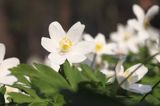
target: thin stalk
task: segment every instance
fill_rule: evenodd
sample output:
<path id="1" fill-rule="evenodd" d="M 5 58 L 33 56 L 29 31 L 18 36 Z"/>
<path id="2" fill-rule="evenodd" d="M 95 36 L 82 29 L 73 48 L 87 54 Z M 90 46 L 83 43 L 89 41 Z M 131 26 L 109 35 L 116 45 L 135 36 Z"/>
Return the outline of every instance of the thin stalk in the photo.
<path id="1" fill-rule="evenodd" d="M 139 103 L 143 101 L 144 100 L 145 100 L 146 97 L 153 92 L 156 87 L 160 84 L 160 80 L 156 82 L 152 88 L 152 90 L 144 95 L 142 98 L 142 99 L 140 99 Z"/>
<path id="2" fill-rule="evenodd" d="M 93 68 L 97 57 L 97 54 L 94 54 L 93 59 L 90 66 Z"/>

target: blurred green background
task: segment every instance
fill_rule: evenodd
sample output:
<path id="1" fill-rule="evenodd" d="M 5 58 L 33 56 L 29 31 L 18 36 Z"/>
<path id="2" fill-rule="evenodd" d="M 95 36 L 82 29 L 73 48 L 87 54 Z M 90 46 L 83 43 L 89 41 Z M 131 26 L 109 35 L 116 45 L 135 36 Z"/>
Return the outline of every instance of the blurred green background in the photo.
<path id="1" fill-rule="evenodd" d="M 94 36 L 99 32 L 104 33 L 108 37 L 111 31 L 115 31 L 118 23 L 122 23 L 125 24 L 127 20 L 132 17 L 135 17 L 132 11 L 132 5 L 136 3 L 142 6 L 146 10 L 154 4 L 160 4 L 160 0 L 0 0 L 0 42 L 5 43 L 7 50 L 7 57 L 14 56 L 20 58 L 21 62 L 26 62 L 29 56 L 37 56 L 43 58 L 47 53 L 41 46 L 41 37 L 44 36 L 50 37 L 48 35 L 48 27 L 51 22 L 55 21 L 59 21 L 62 25 L 65 30 L 69 29 L 71 25 L 78 21 L 80 21 L 86 25 L 85 32 L 92 34 Z"/>

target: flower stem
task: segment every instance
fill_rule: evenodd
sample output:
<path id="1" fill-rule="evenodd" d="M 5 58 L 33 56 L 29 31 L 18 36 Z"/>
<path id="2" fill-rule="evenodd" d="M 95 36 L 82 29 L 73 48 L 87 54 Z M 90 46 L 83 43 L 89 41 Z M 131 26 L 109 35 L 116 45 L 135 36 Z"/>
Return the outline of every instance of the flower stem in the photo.
<path id="1" fill-rule="evenodd" d="M 152 90 L 144 95 L 142 98 L 142 99 L 140 99 L 139 103 L 143 101 L 144 100 L 145 100 L 146 97 L 153 92 L 156 87 L 160 84 L 160 80 L 156 82 L 152 88 Z"/>
<path id="2" fill-rule="evenodd" d="M 96 60 L 97 54 L 94 54 L 93 59 L 90 66 L 93 68 Z"/>

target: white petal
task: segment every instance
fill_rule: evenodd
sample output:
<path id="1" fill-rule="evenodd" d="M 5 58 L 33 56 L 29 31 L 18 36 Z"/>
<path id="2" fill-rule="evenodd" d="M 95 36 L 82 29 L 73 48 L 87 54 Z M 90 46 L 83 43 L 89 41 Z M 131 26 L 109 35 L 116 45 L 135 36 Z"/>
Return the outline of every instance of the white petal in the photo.
<path id="1" fill-rule="evenodd" d="M 111 55 L 115 54 L 115 50 L 117 47 L 116 43 L 109 43 L 107 44 L 106 44 L 104 53 L 107 54 Z"/>
<path id="2" fill-rule="evenodd" d="M 119 41 L 119 37 L 117 36 L 120 35 L 116 32 L 112 32 L 110 35 L 110 38 L 111 40 L 116 42 Z"/>
<path id="3" fill-rule="evenodd" d="M 139 24 L 137 20 L 133 19 L 131 19 L 127 21 L 127 23 L 128 25 L 136 30 L 138 30 L 138 31 L 142 29 L 140 24 Z"/>
<path id="4" fill-rule="evenodd" d="M 135 71 L 135 69 L 141 65 L 141 63 L 134 65 L 126 70 L 128 74 L 128 75 L 132 73 L 134 70 L 135 72 L 130 76 L 133 78 L 130 79 L 130 83 L 134 83 L 138 81 L 144 77 L 144 76 L 148 71 L 148 69 L 143 65 Z"/>
<path id="5" fill-rule="evenodd" d="M 60 67 L 60 65 L 53 62 L 49 59 L 47 58 L 49 57 L 45 58 L 45 64 L 49 66 L 55 70 L 57 73 Z"/>
<path id="6" fill-rule="evenodd" d="M 149 38 L 150 34 L 145 30 L 140 30 L 138 33 L 138 40 L 142 42 L 142 45 L 144 41 Z"/>
<path id="7" fill-rule="evenodd" d="M 139 49 L 137 45 L 135 43 L 137 42 L 133 42 L 133 43 L 128 44 L 128 46 L 131 52 L 136 53 L 138 53 Z"/>
<path id="8" fill-rule="evenodd" d="M 125 26 L 121 24 L 118 24 L 118 32 L 122 33 L 126 30 L 124 30 L 125 28 Z"/>
<path id="9" fill-rule="evenodd" d="M 11 85 L 17 81 L 17 78 L 13 76 L 5 76 L 0 78 L 0 83 L 2 84 Z"/>
<path id="10" fill-rule="evenodd" d="M 145 15 L 144 11 L 140 6 L 135 4 L 134 6 L 133 4 L 133 11 L 136 16 L 137 17 L 139 22 L 142 23 L 143 23 L 143 22 Z"/>
<path id="11" fill-rule="evenodd" d="M 137 93 L 144 94 L 150 92 L 152 89 L 153 88 L 149 85 L 135 84 L 133 84 L 129 86 L 128 89 L 130 91 Z"/>
<path id="12" fill-rule="evenodd" d="M 155 5 L 151 7 L 148 11 L 146 15 L 146 18 L 149 20 L 155 15 L 159 12 L 159 6 L 157 5 Z"/>
<path id="13" fill-rule="evenodd" d="M 94 40 L 92 36 L 89 34 L 84 34 L 83 37 L 84 35 L 84 40 L 87 41 L 93 41 Z"/>
<path id="14" fill-rule="evenodd" d="M 83 31 L 84 31 L 85 26 L 79 22 L 76 23 L 71 27 L 67 33 L 67 37 L 73 42 L 76 43 L 81 39 Z"/>
<path id="15" fill-rule="evenodd" d="M 2 62 L 4 58 L 5 54 L 5 45 L 1 43 L 0 44 L 0 62 Z"/>
<path id="16" fill-rule="evenodd" d="M 43 47 L 44 48 L 48 51 L 51 52 L 56 52 L 58 47 L 58 45 L 57 41 L 53 40 L 55 39 L 51 39 L 44 37 L 42 37 L 41 42 L 41 44 Z"/>
<path id="17" fill-rule="evenodd" d="M 9 58 L 4 60 L 1 64 L 0 67 L 0 71 L 5 71 L 11 68 L 16 67 L 19 63 L 20 65 L 20 62 L 18 58 L 16 58 L 12 57 L 14 58 Z"/>
<path id="18" fill-rule="evenodd" d="M 9 70 L 0 70 L 0 78 L 8 75 L 11 73 Z"/>
<path id="19" fill-rule="evenodd" d="M 112 77 L 108 79 L 107 83 L 113 83 L 115 81 L 115 77 Z"/>
<path id="20" fill-rule="evenodd" d="M 95 38 L 95 42 L 98 42 L 104 44 L 106 43 L 105 38 L 105 37 L 102 33 L 98 33 L 96 37 Z"/>
<path id="21" fill-rule="evenodd" d="M 13 92 L 18 92 L 20 91 L 16 88 L 11 87 L 9 86 L 5 86 L 6 90 L 4 97 L 5 99 L 5 103 L 9 103 L 8 97 L 11 97 L 7 94 Z"/>
<path id="22" fill-rule="evenodd" d="M 52 63 L 51 63 L 50 67 L 52 67 L 57 73 L 59 71 L 60 67 L 60 65 Z"/>
<path id="23" fill-rule="evenodd" d="M 122 64 L 123 64 L 124 60 L 120 60 L 116 66 L 115 71 L 116 69 L 116 71 L 117 76 L 119 73 L 124 73 L 124 68 Z"/>
<path id="24" fill-rule="evenodd" d="M 86 58 L 86 56 L 85 55 L 75 54 L 69 54 L 71 55 L 67 56 L 67 61 L 68 59 L 69 63 L 73 64 L 71 63 L 79 63 L 83 62 Z"/>
<path id="25" fill-rule="evenodd" d="M 82 41 L 80 42 L 72 48 L 72 52 L 75 52 L 76 54 L 80 54 L 84 55 L 90 53 L 92 50 L 93 52 L 94 47 L 94 43 L 90 41 Z"/>
<path id="26" fill-rule="evenodd" d="M 49 33 L 51 38 L 57 40 L 57 42 L 62 39 L 62 37 L 66 35 L 66 34 L 61 25 L 56 21 L 52 22 L 49 26 Z"/>
<path id="27" fill-rule="evenodd" d="M 48 57 L 51 61 L 52 62 L 58 64 L 59 64 L 59 65 L 64 63 L 66 59 L 66 56 L 65 55 L 61 55 L 57 53 L 50 53 Z"/>
<path id="28" fill-rule="evenodd" d="M 115 72 L 111 70 L 103 69 L 102 68 L 101 72 L 106 75 L 107 78 L 111 77 L 115 75 Z"/>

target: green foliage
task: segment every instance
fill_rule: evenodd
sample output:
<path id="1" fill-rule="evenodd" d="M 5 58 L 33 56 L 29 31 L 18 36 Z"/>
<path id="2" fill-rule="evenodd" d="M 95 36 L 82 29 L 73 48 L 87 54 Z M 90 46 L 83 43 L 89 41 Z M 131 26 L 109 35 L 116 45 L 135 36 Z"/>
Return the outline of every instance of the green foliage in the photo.
<path id="1" fill-rule="evenodd" d="M 78 106 L 88 105 L 97 106 L 96 104 L 103 105 L 105 104 L 119 106 L 125 106 L 125 104 L 128 106 L 137 104 L 138 105 L 144 104 L 156 106 L 160 106 L 160 91 L 158 86 L 147 96 L 143 102 L 139 102 L 144 95 L 140 95 L 128 92 L 120 88 L 117 81 L 111 84 L 106 83 L 108 79 L 107 80 L 106 76 L 96 69 L 93 69 L 89 66 L 85 64 L 80 64 L 79 68 L 73 65 L 70 65 L 68 61 L 65 62 L 61 67 L 59 72 L 54 71 L 53 69 L 45 65 L 41 64 L 34 64 L 32 66 L 25 64 L 18 65 L 18 66 L 11 69 L 11 74 L 17 77 L 18 81 L 10 87 L 18 88 L 21 92 L 13 92 L 9 93 L 10 97 L 8 99 L 12 101 L 6 105 L 11 106 L 15 105 L 20 106 L 61 106 L 65 105 L 66 106 L 71 106 L 76 104 Z M 160 74 L 160 66 L 156 63 L 151 60 L 145 64 L 149 70 L 148 74 L 141 80 L 141 83 L 146 84 L 154 85 L 158 81 L 160 80 L 159 76 Z M 140 53 L 136 55 L 131 53 L 126 58 L 124 65 L 125 69 L 139 62 L 143 62 L 145 58 L 148 54 L 146 48 L 143 48 Z M 117 63 L 118 59 L 114 57 L 108 56 L 103 56 L 103 60 L 107 61 L 111 64 L 110 68 L 114 69 Z M 4 99 L 5 87 L 0 87 L 0 105 L 4 105 L 5 103 Z M 145 55 L 144 57 L 142 53 L 145 51 Z"/>
<path id="2" fill-rule="evenodd" d="M 3 106 L 5 103 L 4 95 L 6 90 L 4 86 L 2 87 L 0 87 L 0 106 Z"/>

